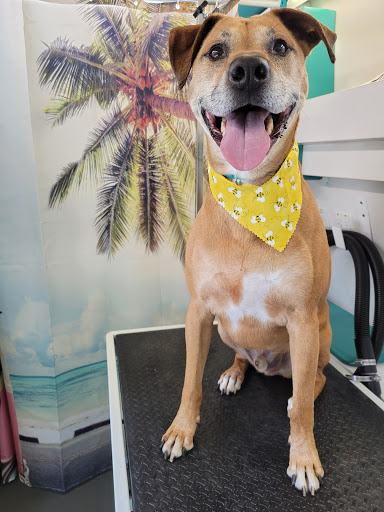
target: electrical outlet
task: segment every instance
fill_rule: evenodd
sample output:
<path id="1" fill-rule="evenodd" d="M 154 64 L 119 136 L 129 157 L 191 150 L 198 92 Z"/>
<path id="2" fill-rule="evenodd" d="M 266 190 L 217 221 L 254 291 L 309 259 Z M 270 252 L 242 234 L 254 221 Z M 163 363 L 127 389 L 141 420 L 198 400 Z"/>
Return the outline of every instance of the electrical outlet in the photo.
<path id="1" fill-rule="evenodd" d="M 354 227 L 353 216 L 351 212 L 343 211 L 338 210 L 340 211 L 336 211 L 335 219 L 336 219 L 335 225 L 343 230 L 353 230 Z"/>
<path id="2" fill-rule="evenodd" d="M 334 221 L 333 226 L 335 226 L 341 229 L 343 229 L 343 219 L 344 215 L 343 212 L 339 211 L 336 211 L 334 217 Z"/>
<path id="3" fill-rule="evenodd" d="M 351 212 L 346 212 L 343 217 L 343 229 L 352 231 L 354 230 L 354 226 L 353 217 Z"/>

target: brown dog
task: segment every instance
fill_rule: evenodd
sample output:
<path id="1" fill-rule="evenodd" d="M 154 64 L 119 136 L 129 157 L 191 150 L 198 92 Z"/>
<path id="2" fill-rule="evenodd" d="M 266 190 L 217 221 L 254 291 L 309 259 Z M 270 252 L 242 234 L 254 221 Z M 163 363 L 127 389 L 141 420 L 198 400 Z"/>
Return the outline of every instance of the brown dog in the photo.
<path id="1" fill-rule="evenodd" d="M 287 404 L 291 425 L 289 474 L 297 489 L 314 494 L 324 473 L 318 455 L 313 434 L 314 418 L 314 401 L 325 385 L 323 370 L 330 358 L 331 331 L 326 297 L 330 280 L 330 256 L 326 235 L 317 205 L 307 184 L 302 179 L 302 203 L 301 216 L 293 235 L 284 251 L 278 252 L 234 220 L 218 203 L 209 190 L 195 221 L 188 242 L 186 257 L 186 278 L 191 296 L 186 322 L 186 339 L 187 355 L 185 379 L 180 408 L 172 424 L 163 437 L 163 453 L 172 460 L 192 448 L 202 397 L 202 377 L 211 337 L 214 316 L 219 318 L 219 332 L 223 341 L 236 351 L 234 364 L 222 374 L 219 383 L 222 393 L 235 393 L 240 389 L 249 362 L 267 375 L 279 374 L 293 379 L 293 395 Z M 335 58 L 332 49 L 337 35 L 305 12 L 284 8 L 246 19 L 212 15 L 201 25 L 176 28 L 171 31 L 169 45 L 171 63 L 181 88 L 191 72 L 190 106 L 207 135 L 209 161 L 215 172 L 222 175 L 235 174 L 245 183 L 263 185 L 277 172 L 293 145 L 300 112 L 307 95 L 308 87 L 305 59 L 315 45 L 323 40 L 333 63 Z M 269 135 L 267 150 L 259 147 L 259 138 L 253 139 L 245 159 L 233 142 L 222 146 L 225 124 L 240 112 L 245 116 L 264 112 L 263 141 Z"/>

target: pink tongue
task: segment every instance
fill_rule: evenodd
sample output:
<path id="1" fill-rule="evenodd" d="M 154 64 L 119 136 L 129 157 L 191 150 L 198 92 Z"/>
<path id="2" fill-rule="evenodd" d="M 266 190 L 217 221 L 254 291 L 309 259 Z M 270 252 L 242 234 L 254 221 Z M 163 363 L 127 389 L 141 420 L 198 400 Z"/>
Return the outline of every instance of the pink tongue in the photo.
<path id="1" fill-rule="evenodd" d="M 225 159 L 236 169 L 242 171 L 247 171 L 255 168 L 263 161 L 270 147 L 270 138 L 265 129 L 264 122 L 269 113 L 263 109 L 255 111 L 232 113 L 227 117 L 226 130 L 221 143 L 220 148 Z"/>

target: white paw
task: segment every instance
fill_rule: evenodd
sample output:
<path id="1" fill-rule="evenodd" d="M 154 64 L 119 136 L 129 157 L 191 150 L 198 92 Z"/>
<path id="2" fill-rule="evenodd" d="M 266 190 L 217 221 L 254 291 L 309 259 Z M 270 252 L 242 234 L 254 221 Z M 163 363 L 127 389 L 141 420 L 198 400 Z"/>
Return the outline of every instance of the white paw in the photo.
<path id="1" fill-rule="evenodd" d="M 223 394 L 229 395 L 231 393 L 236 394 L 236 392 L 240 390 L 243 381 L 241 378 L 223 374 L 220 378 L 218 382 L 218 388 L 223 396 Z"/>
<path id="2" fill-rule="evenodd" d="M 181 457 L 185 453 L 193 448 L 193 436 L 185 436 L 182 432 L 178 433 L 176 431 L 170 435 L 168 439 L 165 439 L 165 436 L 163 436 L 161 446 L 162 451 L 165 459 L 169 459 L 171 463 L 177 458 Z"/>
<path id="3" fill-rule="evenodd" d="M 292 472 L 288 467 L 287 471 L 287 475 L 291 478 L 292 484 L 297 489 L 302 492 L 304 498 L 309 491 L 313 497 L 315 493 L 320 487 L 321 476 L 318 478 L 315 473 L 313 468 L 302 466 Z"/>

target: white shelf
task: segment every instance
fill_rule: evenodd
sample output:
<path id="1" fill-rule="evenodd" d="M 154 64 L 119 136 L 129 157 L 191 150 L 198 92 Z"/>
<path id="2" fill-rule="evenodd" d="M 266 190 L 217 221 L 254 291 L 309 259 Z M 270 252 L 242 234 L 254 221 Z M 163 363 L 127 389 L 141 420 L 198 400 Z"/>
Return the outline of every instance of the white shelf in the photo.
<path id="1" fill-rule="evenodd" d="M 303 158 L 303 173 L 308 175 L 354 179 L 384 181 L 384 123 L 382 119 L 384 111 L 384 80 L 355 88 L 326 95 L 308 100 L 305 105 L 301 116 L 297 134 L 297 142 L 304 145 Z"/>

